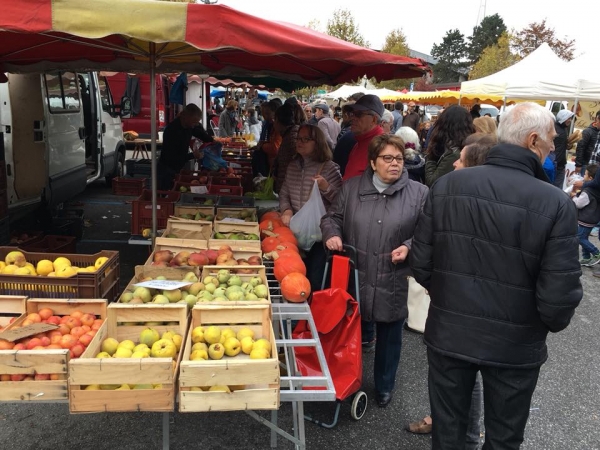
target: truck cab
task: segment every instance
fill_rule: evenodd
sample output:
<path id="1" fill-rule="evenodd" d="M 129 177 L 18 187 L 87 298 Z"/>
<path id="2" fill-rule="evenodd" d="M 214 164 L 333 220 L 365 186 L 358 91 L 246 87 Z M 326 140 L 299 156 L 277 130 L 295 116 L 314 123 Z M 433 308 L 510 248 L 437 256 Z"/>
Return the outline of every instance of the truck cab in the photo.
<path id="1" fill-rule="evenodd" d="M 7 74 L 8 81 L 0 84 L 0 129 L 4 142 L 9 218 L 13 221 L 41 206 L 50 210 L 80 193 L 90 183 L 104 176 L 108 181 L 122 173 L 125 156 L 125 148 L 119 114 L 116 110 L 106 80 L 93 72 L 79 73 L 66 71 L 38 74 Z"/>

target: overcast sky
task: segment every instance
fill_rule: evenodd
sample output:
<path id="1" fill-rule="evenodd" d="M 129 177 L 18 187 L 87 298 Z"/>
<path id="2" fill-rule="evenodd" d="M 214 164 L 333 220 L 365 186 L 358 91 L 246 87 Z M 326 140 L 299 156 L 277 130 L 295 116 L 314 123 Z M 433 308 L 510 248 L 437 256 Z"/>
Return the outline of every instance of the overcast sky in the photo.
<path id="1" fill-rule="evenodd" d="M 491 15 L 497 13 L 502 17 L 509 30 L 513 28 L 518 31 L 533 22 L 539 22 L 545 18 L 549 26 L 554 28 L 559 38 L 569 37 L 576 40 L 575 57 L 585 53 L 594 53 L 599 54 L 597 29 L 600 10 L 600 1 L 580 0 L 576 2 L 563 2 L 556 0 L 440 0 L 413 1 L 391 0 L 379 2 L 363 0 L 219 0 L 220 4 L 266 19 L 289 22 L 304 26 L 314 19 L 320 20 L 323 32 L 335 9 L 347 9 L 352 12 L 361 33 L 374 49 L 380 49 L 383 45 L 386 36 L 392 29 L 401 28 L 407 37 L 410 48 L 430 55 L 433 43 L 440 43 L 447 30 L 457 28 L 466 36 L 471 35 L 473 27 L 483 18 L 483 4 L 486 3 L 485 15 Z"/>

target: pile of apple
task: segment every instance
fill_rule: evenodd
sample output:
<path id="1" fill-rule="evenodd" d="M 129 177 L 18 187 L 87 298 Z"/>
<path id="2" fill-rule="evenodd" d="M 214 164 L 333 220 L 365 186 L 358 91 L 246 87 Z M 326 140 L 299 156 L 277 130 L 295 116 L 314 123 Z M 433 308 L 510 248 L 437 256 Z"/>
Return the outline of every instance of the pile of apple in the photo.
<path id="1" fill-rule="evenodd" d="M 222 265 L 226 266 L 251 265 L 261 265 L 262 263 L 260 256 L 252 256 L 247 259 L 240 258 L 236 260 L 232 249 L 229 245 L 225 245 L 216 250 L 214 249 L 200 250 L 196 252 L 181 251 L 176 254 L 169 250 L 159 250 L 154 253 L 152 265 L 154 266 L 165 267 L 169 266 L 174 267 L 189 266 L 202 268 L 206 265 Z M 245 269 L 239 269 L 239 273 L 251 273 L 251 270 L 244 272 Z"/>
<path id="2" fill-rule="evenodd" d="M 250 359 L 267 359 L 271 357 L 271 344 L 269 340 L 262 338 L 255 340 L 255 334 L 253 330 L 249 328 L 242 328 L 236 333 L 233 329 L 227 328 L 222 330 L 217 326 L 207 326 L 209 327 L 198 326 L 193 329 L 191 337 L 193 345 L 191 346 L 190 361 L 199 361 L 218 360 L 236 357 L 239 355 L 248 355 Z M 234 386 L 216 385 L 209 387 L 191 387 L 190 391 L 217 391 L 230 392 L 236 390 L 243 389 L 243 386 Z"/>
<path id="3" fill-rule="evenodd" d="M 180 302 L 189 292 L 178 289 L 174 290 L 164 290 L 152 289 L 140 286 L 135 288 L 133 291 L 125 290 L 120 297 L 119 302 L 124 303 L 140 304 L 145 303 L 157 303 L 161 304 L 176 303 Z M 198 283 L 199 279 L 194 272 L 189 272 L 180 280 L 189 282 L 191 286 Z M 137 282 L 143 282 L 155 280 L 166 280 L 166 276 L 158 276 L 154 278 L 148 276 L 141 279 Z"/>
<path id="4" fill-rule="evenodd" d="M 38 261 L 36 266 L 26 260 L 25 255 L 19 251 L 11 251 L 6 256 L 4 261 L 0 261 L 0 273 L 8 275 L 42 276 L 55 277 L 70 277 L 80 273 L 91 273 L 95 272 L 99 269 L 108 261 L 108 257 L 98 257 L 93 266 L 81 267 L 73 266 L 71 261 L 65 257 L 59 257 L 52 261 L 45 259 Z"/>
<path id="5" fill-rule="evenodd" d="M 179 334 L 173 331 L 166 331 L 161 335 L 155 328 L 147 328 L 141 332 L 137 344 L 131 340 L 123 340 L 120 342 L 114 338 L 108 338 L 103 341 L 101 345 L 101 350 L 95 357 L 100 359 L 111 358 L 121 359 L 154 358 L 170 358 L 174 360 L 173 365 L 175 369 L 175 361 L 182 345 L 183 337 Z M 141 384 L 131 385 L 127 384 L 117 385 L 100 385 L 96 384 L 86 386 L 84 390 L 119 390 L 142 389 L 162 389 L 162 384 Z"/>
<path id="6" fill-rule="evenodd" d="M 20 325 L 16 325 L 13 329 L 37 323 L 45 323 L 57 325 L 58 329 L 41 333 L 13 342 L 0 339 L 0 350 L 40 350 L 55 349 L 60 350 L 65 349 L 69 350 L 71 358 L 79 358 L 90 343 L 105 320 L 98 318 L 93 314 L 74 311 L 70 315 L 60 316 L 54 315 L 54 311 L 49 308 L 42 308 L 36 313 L 30 313 Z M 33 376 L 20 374 L 4 375 L 0 375 L 0 381 L 10 381 L 53 380 L 59 379 L 57 374 L 37 374 Z"/>

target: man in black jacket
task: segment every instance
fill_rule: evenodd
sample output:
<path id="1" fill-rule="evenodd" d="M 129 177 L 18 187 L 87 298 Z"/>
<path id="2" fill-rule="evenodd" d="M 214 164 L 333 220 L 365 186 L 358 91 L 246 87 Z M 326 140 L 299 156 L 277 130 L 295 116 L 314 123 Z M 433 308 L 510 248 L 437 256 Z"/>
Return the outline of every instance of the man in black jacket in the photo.
<path id="1" fill-rule="evenodd" d="M 558 112 L 555 123 L 555 130 L 557 134 L 554 140 L 555 151 L 554 149 L 556 171 L 555 174 L 554 185 L 562 189 L 563 189 L 565 174 L 565 169 L 567 161 L 567 147 L 569 130 L 574 113 L 566 109 Z"/>
<path id="2" fill-rule="evenodd" d="M 432 449 L 464 449 L 469 407 L 477 370 L 481 372 L 484 387 L 485 409 L 486 448 L 518 449 L 522 441 L 531 401 L 541 366 L 547 358 L 546 336 L 548 332 L 558 332 L 567 327 L 582 297 L 581 270 L 578 260 L 577 213 L 572 201 L 548 182 L 541 163 L 553 148 L 554 118 L 549 111 L 534 103 L 523 103 L 504 114 L 498 132 L 500 144 L 491 149 L 485 165 L 453 172 L 439 179 L 432 187 L 416 228 L 409 259 L 415 279 L 429 291 L 431 300 L 424 338 L 428 348 L 430 401 L 433 421 Z"/>
<path id="3" fill-rule="evenodd" d="M 595 114 L 595 119 L 590 126 L 583 131 L 581 140 L 578 142 L 576 150 L 576 163 L 575 161 L 576 170 L 581 170 L 581 175 L 584 175 L 586 166 L 588 165 L 594 154 L 600 132 L 600 110 Z M 600 154 L 597 155 L 600 159 Z"/>
<path id="4" fill-rule="evenodd" d="M 157 184 L 159 190 L 168 190 L 172 188 L 175 175 L 180 172 L 189 160 L 201 158 L 201 153 L 195 149 L 192 153 L 189 150 L 190 141 L 193 136 L 205 142 L 213 142 L 214 140 L 205 130 L 199 122 L 201 118 L 201 111 L 197 105 L 190 103 L 184 109 L 165 129 L 163 137 L 163 145 L 157 167 Z"/>

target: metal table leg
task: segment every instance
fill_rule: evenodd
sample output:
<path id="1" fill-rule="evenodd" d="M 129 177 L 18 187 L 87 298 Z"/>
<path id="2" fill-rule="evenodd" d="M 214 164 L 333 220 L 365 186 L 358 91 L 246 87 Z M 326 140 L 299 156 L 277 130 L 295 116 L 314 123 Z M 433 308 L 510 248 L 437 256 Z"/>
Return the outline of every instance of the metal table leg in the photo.
<path id="1" fill-rule="evenodd" d="M 170 431 L 169 433 L 170 423 L 169 412 L 165 412 L 164 414 L 163 412 L 162 423 L 163 437 L 162 442 L 163 440 L 163 447 L 162 445 L 163 450 L 169 450 L 169 439 Z"/>

